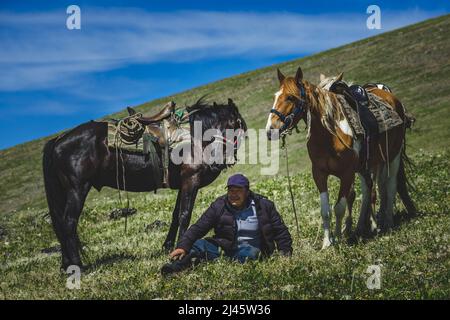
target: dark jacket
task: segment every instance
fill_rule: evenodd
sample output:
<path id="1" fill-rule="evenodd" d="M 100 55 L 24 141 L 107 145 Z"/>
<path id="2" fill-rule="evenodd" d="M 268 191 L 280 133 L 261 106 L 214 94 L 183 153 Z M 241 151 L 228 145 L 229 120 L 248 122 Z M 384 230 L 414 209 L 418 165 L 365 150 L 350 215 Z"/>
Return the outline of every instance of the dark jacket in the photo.
<path id="1" fill-rule="evenodd" d="M 181 248 L 188 252 L 190 251 L 195 241 L 202 238 L 213 228 L 215 233 L 214 238 L 208 238 L 208 240 L 221 247 L 227 255 L 231 255 L 231 253 L 237 246 L 237 239 L 236 235 L 237 229 L 235 218 L 232 211 L 227 203 L 227 196 L 225 195 L 216 199 L 204 213 L 195 224 L 191 225 L 178 242 L 177 248 Z M 292 252 L 292 240 L 289 232 L 280 215 L 277 211 L 273 202 L 262 196 L 251 192 L 249 196 L 255 201 L 256 213 L 258 218 L 260 237 L 261 235 L 261 251 L 264 256 L 271 255 L 275 249 L 275 245 L 280 252 L 285 255 L 290 255 Z"/>

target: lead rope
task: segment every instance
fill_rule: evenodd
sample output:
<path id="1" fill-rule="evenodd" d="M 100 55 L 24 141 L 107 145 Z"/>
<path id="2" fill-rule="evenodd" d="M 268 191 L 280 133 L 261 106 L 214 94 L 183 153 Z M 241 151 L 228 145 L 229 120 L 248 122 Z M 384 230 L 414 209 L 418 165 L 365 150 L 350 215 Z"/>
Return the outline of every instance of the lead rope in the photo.
<path id="1" fill-rule="evenodd" d="M 285 142 L 285 137 L 287 136 L 283 136 L 283 146 L 285 150 L 286 165 L 286 169 L 288 181 L 288 185 L 291 199 L 293 209 L 296 222 L 296 229 L 297 233 L 298 241 L 300 241 L 300 233 L 298 220 L 297 213 L 295 205 L 294 197 L 291 185 L 290 174 L 289 168 L 288 153 L 287 146 Z"/>
<path id="2" fill-rule="evenodd" d="M 126 190 L 125 177 L 125 170 L 123 158 L 122 154 L 122 150 L 119 145 L 122 141 L 119 137 L 119 131 L 120 126 L 118 125 L 116 128 L 116 130 L 114 138 L 114 142 L 116 154 L 116 182 L 119 198 L 119 204 L 121 208 L 123 208 L 123 204 L 120 190 L 119 177 L 119 154 L 120 156 L 122 168 L 122 178 L 123 186 L 126 196 L 127 201 L 125 219 L 125 224 L 124 228 L 125 236 L 127 233 L 127 221 L 129 210 L 129 200 L 128 191 Z"/>

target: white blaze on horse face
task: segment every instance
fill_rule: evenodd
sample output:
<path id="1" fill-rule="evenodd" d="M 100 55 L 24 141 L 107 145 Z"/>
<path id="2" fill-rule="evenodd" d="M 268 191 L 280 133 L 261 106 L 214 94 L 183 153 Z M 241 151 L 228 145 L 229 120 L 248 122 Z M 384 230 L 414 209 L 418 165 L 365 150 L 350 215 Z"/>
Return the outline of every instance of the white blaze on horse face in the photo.
<path id="1" fill-rule="evenodd" d="M 283 92 L 283 89 L 280 89 L 279 91 L 275 93 L 275 97 L 274 102 L 272 109 L 276 109 L 277 104 L 280 96 Z M 270 132 L 272 123 L 272 113 L 270 113 L 268 119 L 266 126 L 266 132 Z"/>

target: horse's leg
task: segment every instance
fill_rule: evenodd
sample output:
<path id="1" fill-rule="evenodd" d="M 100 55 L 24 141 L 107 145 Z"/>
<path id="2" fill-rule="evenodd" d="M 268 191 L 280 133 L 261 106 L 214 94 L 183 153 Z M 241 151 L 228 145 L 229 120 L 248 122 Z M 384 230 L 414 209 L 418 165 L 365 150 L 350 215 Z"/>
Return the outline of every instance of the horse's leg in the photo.
<path id="1" fill-rule="evenodd" d="M 407 178 L 405 170 L 405 165 L 403 157 L 400 161 L 399 171 L 398 172 L 397 187 L 397 191 L 399 195 L 401 200 L 405 207 L 409 218 L 416 216 L 417 212 L 416 206 L 415 205 L 410 196 L 408 191 Z"/>
<path id="2" fill-rule="evenodd" d="M 385 163 L 384 163 L 379 166 L 377 173 L 377 179 L 378 191 L 380 200 L 380 204 L 376 219 L 377 223 L 378 229 L 381 229 L 382 225 L 384 225 L 387 199 L 387 192 L 386 188 L 387 184 L 387 167 Z"/>
<path id="3" fill-rule="evenodd" d="M 383 232 L 388 232 L 393 228 L 394 224 L 394 218 L 393 220 L 394 212 L 394 206 L 396 197 L 397 189 L 397 179 L 401 156 L 401 152 L 399 152 L 397 156 L 390 162 L 389 175 L 386 181 L 386 204 L 384 225 L 380 226 Z"/>
<path id="4" fill-rule="evenodd" d="M 179 226 L 180 203 L 181 195 L 181 189 L 178 193 L 175 207 L 172 214 L 172 219 L 169 231 L 165 241 L 163 245 L 163 249 L 167 251 L 171 251 L 174 248 L 175 244 L 176 237 Z"/>
<path id="5" fill-rule="evenodd" d="M 313 178 L 318 189 L 320 193 L 321 213 L 324 231 L 324 235 L 322 249 L 328 248 L 331 244 L 330 233 L 330 223 L 331 217 L 328 191 L 327 186 L 328 175 L 322 171 L 314 167 L 313 168 Z"/>
<path id="6" fill-rule="evenodd" d="M 192 212 L 197 194 L 199 187 L 190 180 L 183 183 L 180 190 L 181 195 L 180 196 L 179 224 L 179 230 L 178 239 L 180 239 L 189 226 Z"/>
<path id="7" fill-rule="evenodd" d="M 67 267 L 71 264 L 70 261 L 66 244 L 65 222 L 62 216 L 58 215 L 57 211 L 56 213 L 50 212 L 51 213 L 51 217 L 53 228 L 53 229 L 60 244 L 61 248 L 61 269 L 64 273 L 66 271 Z"/>
<path id="8" fill-rule="evenodd" d="M 339 241 L 341 237 L 341 230 L 342 220 L 344 216 L 347 205 L 347 200 L 349 197 L 350 191 L 353 185 L 355 175 L 353 169 L 341 177 L 341 180 L 339 193 L 338 200 L 334 207 L 335 215 L 336 215 L 335 234 L 336 237 Z"/>
<path id="9" fill-rule="evenodd" d="M 376 218 L 375 213 L 376 215 L 376 203 L 377 199 L 376 186 L 376 174 L 371 174 L 370 178 L 371 184 L 372 182 L 371 189 L 371 201 L 369 211 L 368 218 L 370 221 L 368 222 L 370 226 L 370 232 L 372 233 L 376 233 L 377 229 L 377 225 Z M 376 168 L 375 166 L 374 171 L 377 172 Z"/>
<path id="10" fill-rule="evenodd" d="M 78 221 L 87 195 L 91 186 L 90 183 L 85 183 L 68 190 L 66 206 L 64 212 L 64 224 L 63 228 L 65 235 L 66 260 L 63 264 L 63 268 L 65 271 L 69 265 L 76 265 L 82 268 L 82 264 L 80 254 L 81 247 L 77 232 Z"/>
<path id="11" fill-rule="evenodd" d="M 350 190 L 347 201 L 348 215 L 346 219 L 344 228 L 343 232 L 345 237 L 350 237 L 352 229 L 353 222 L 352 217 L 352 210 L 356 194 L 354 188 L 354 183 L 350 189 Z"/>
<path id="12" fill-rule="evenodd" d="M 369 232 L 369 226 L 371 210 L 371 197 L 372 193 L 371 191 L 373 183 L 371 176 L 368 172 L 364 174 L 360 174 L 361 186 L 362 196 L 362 200 L 360 212 L 360 216 L 358 221 L 356 233 L 359 236 L 368 236 Z"/>

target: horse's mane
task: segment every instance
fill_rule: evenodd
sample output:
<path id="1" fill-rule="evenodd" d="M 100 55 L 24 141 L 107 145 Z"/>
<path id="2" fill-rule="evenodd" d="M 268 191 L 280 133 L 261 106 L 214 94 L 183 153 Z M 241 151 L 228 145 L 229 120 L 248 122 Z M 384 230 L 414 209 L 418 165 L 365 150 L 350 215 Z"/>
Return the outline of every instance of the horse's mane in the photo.
<path id="1" fill-rule="evenodd" d="M 344 118 L 341 108 L 341 104 L 337 97 L 337 95 L 310 83 L 307 81 L 303 80 L 302 83 L 305 89 L 306 98 L 309 102 L 310 108 L 308 112 L 308 131 L 310 128 L 311 111 L 319 115 L 322 124 L 332 135 L 336 135 L 337 123 Z M 300 99 L 298 86 L 294 78 L 288 76 L 283 83 L 284 94 L 293 95 Z"/>
<path id="2" fill-rule="evenodd" d="M 247 128 L 246 123 L 240 114 L 238 109 L 236 105 L 229 99 L 227 104 L 208 103 L 205 98 L 207 96 L 202 96 L 196 103 L 190 106 L 186 107 L 187 112 L 194 112 L 189 116 L 189 121 L 192 129 L 193 127 L 194 121 L 201 121 L 203 130 L 205 130 L 216 127 L 222 122 L 227 119 L 232 120 L 240 120 L 242 124 L 242 127 L 246 132 Z"/>
<path id="3" fill-rule="evenodd" d="M 329 90 L 329 88 L 332 84 L 336 82 L 337 78 L 337 76 L 332 76 L 326 78 L 319 83 L 318 86 L 319 87 L 323 89 Z M 338 81 L 345 83 L 348 86 L 350 86 L 354 84 L 354 82 L 341 79 L 341 80 Z"/>
<path id="4" fill-rule="evenodd" d="M 311 106 L 311 109 L 317 111 L 320 116 L 321 123 L 327 131 L 336 136 L 336 132 L 337 126 L 340 120 L 343 120 L 344 116 L 343 115 L 341 104 L 336 94 L 329 91 L 321 88 L 310 83 L 306 81 L 302 81 L 305 87 L 305 91 Z"/>

